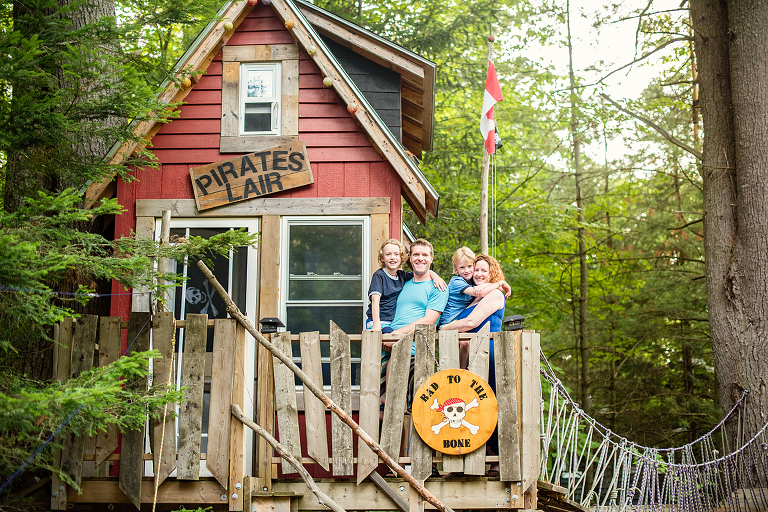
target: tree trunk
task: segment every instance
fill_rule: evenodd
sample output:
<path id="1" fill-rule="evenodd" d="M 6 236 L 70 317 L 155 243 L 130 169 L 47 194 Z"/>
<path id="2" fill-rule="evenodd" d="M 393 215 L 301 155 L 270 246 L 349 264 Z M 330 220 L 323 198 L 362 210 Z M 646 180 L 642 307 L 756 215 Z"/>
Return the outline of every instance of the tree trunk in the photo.
<path id="1" fill-rule="evenodd" d="M 701 111 L 704 128 L 703 161 L 705 252 L 708 301 L 714 360 L 719 389 L 718 394 L 724 411 L 729 410 L 745 389 L 750 392 L 745 419 L 745 433 L 749 439 L 768 419 L 768 400 L 766 389 L 768 361 L 767 329 L 768 317 L 768 175 L 765 170 L 768 166 L 768 86 L 762 78 L 768 71 L 768 56 L 765 52 L 768 42 L 768 5 L 755 1 L 692 0 L 691 7 L 700 85 Z"/>

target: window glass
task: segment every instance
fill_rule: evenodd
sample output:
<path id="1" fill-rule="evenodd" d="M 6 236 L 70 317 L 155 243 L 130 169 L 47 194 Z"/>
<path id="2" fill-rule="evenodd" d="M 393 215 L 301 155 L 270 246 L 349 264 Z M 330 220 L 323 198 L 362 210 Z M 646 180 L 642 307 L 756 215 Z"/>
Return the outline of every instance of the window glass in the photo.
<path id="1" fill-rule="evenodd" d="M 269 64 L 241 64 L 240 85 L 240 109 L 241 115 L 240 128 L 241 134 L 274 134 L 279 135 L 280 125 L 280 101 L 281 93 L 280 89 L 281 79 L 279 62 Z"/>

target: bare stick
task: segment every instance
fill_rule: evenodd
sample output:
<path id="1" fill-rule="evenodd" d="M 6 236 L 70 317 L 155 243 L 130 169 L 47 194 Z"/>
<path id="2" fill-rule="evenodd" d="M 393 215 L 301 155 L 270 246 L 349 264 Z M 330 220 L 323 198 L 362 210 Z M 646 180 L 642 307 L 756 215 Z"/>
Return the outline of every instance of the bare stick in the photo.
<path id="1" fill-rule="evenodd" d="M 238 404 L 231 404 L 231 414 L 242 422 L 263 438 L 277 451 L 279 455 L 285 459 L 297 470 L 309 489 L 315 494 L 319 504 L 328 508 L 336 512 L 347 512 L 320 489 L 301 463 L 281 444 L 265 430 L 256 423 L 246 417 Z"/>
<path id="2" fill-rule="evenodd" d="M 442 512 L 454 512 L 451 508 L 444 504 L 408 473 L 344 411 L 340 408 L 316 386 L 294 362 L 260 333 L 240 311 L 227 293 L 203 261 L 198 261 L 197 265 L 208 280 L 215 288 L 226 304 L 228 313 L 242 325 L 254 338 L 292 371 L 312 393 L 322 401 L 329 410 L 335 414 L 357 434 L 383 462 L 412 486 L 423 499 Z"/>
<path id="3" fill-rule="evenodd" d="M 649 119 L 638 114 L 634 113 L 623 107 L 602 92 L 600 95 L 621 111 L 639 120 L 652 128 L 672 143 L 695 156 L 695 157 L 700 160 L 704 159 L 702 153 L 674 137 L 658 125 Z"/>

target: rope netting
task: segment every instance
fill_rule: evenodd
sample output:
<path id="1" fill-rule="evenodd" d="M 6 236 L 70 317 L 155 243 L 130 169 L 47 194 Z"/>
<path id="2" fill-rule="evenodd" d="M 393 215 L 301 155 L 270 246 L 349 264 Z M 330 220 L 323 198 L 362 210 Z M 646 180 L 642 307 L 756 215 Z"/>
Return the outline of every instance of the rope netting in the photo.
<path id="1" fill-rule="evenodd" d="M 618 512 L 629 510 L 676 512 L 756 512 L 768 510 L 768 459 L 767 424 L 753 437 L 733 450 L 729 448 L 725 429 L 727 424 L 736 430 L 736 440 L 743 440 L 742 410 L 746 402 L 746 391 L 722 421 L 709 432 L 692 442 L 681 447 L 664 449 L 640 446 L 614 433 L 586 414 L 570 396 L 542 353 L 542 375 L 550 387 L 548 408 L 542 400 L 541 419 L 542 461 L 540 479 L 568 488 L 566 498 L 588 508 Z"/>

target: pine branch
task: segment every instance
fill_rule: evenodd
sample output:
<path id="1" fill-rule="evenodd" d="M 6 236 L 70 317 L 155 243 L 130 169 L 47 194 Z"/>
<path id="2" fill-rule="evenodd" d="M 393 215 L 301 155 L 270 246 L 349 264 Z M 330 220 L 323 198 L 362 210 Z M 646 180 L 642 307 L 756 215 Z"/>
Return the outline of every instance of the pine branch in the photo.
<path id="1" fill-rule="evenodd" d="M 703 160 L 703 156 L 702 153 L 676 138 L 670 134 L 656 123 L 645 117 L 630 111 L 613 100 L 607 95 L 601 92 L 600 96 L 607 100 L 619 110 L 634 118 L 639 120 L 655 130 L 670 142 L 693 155 L 699 160 Z"/>

